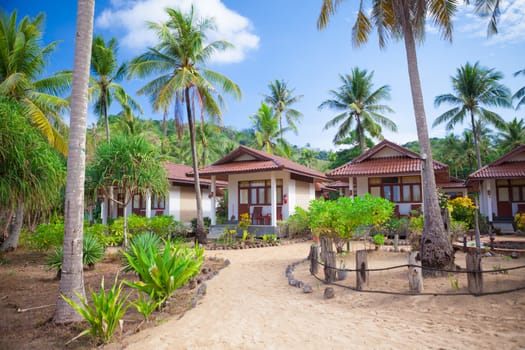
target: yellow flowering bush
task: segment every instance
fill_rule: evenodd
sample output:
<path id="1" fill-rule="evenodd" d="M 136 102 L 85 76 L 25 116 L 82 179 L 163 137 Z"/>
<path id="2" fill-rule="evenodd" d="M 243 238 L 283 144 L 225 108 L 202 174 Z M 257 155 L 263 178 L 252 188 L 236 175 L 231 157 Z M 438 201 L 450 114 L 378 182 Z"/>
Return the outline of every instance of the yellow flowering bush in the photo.
<path id="1" fill-rule="evenodd" d="M 449 208 L 451 212 L 451 217 L 456 221 L 461 221 L 466 223 L 469 229 L 472 229 L 474 226 L 474 216 L 477 210 L 477 208 L 470 197 L 465 196 L 463 197 L 456 197 L 455 199 L 449 200 Z"/>
<path id="2" fill-rule="evenodd" d="M 525 228 L 525 213 L 517 213 L 515 217 L 514 221 L 518 230 L 524 230 Z"/>

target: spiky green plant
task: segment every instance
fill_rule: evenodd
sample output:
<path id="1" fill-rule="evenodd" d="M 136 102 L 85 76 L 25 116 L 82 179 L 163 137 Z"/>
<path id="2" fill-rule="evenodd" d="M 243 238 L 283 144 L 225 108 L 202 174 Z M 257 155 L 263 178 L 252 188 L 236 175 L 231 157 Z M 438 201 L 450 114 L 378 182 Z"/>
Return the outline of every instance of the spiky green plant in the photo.
<path id="1" fill-rule="evenodd" d="M 121 282 L 117 285 L 118 275 L 114 283 L 110 289 L 106 292 L 104 288 L 104 277 L 102 280 L 98 294 L 92 291 L 91 295 L 93 306 L 90 306 L 85 298 L 75 291 L 75 293 L 81 302 L 79 304 L 63 295 L 60 296 L 89 323 L 89 327 L 80 333 L 79 337 L 89 333 L 95 338 L 106 344 L 110 341 L 121 319 L 131 304 L 127 303 L 130 294 L 121 297 L 123 283 Z"/>
<path id="2" fill-rule="evenodd" d="M 126 251 L 130 256 L 132 260 L 136 260 L 135 250 L 138 250 L 133 248 L 134 246 L 139 247 L 139 251 L 148 251 L 149 247 L 154 247 L 156 252 L 162 245 L 162 240 L 155 234 L 150 232 L 146 232 L 133 237 L 130 242 L 130 245 Z M 123 262 L 124 266 L 123 271 L 128 272 L 133 271 L 133 268 L 129 262 L 129 258 L 124 257 Z"/>
<path id="3" fill-rule="evenodd" d="M 160 305 L 158 301 L 154 299 L 153 295 L 149 295 L 149 296 L 144 293 L 139 292 L 136 300 L 131 303 L 136 310 L 142 315 L 145 321 L 149 321 L 151 315 Z"/>
<path id="4" fill-rule="evenodd" d="M 92 235 L 85 235 L 83 239 L 83 264 L 93 268 L 97 262 L 101 261 L 105 256 L 105 247 L 98 238 Z M 60 279 L 61 273 L 63 254 L 63 245 L 55 248 L 51 254 L 47 256 L 46 263 L 48 269 L 57 269 L 57 279 Z"/>
<path id="5" fill-rule="evenodd" d="M 127 285 L 151 296 L 160 304 L 166 300 L 173 294 L 175 290 L 185 284 L 188 280 L 199 272 L 204 256 L 204 249 L 197 246 L 193 249 L 187 247 L 179 244 L 174 244 L 169 241 L 164 241 L 165 245 L 163 249 L 154 246 L 142 247 L 139 245 L 133 245 L 129 247 L 133 252 L 134 256 L 127 252 L 123 253 L 127 259 L 129 264 L 140 277 L 140 281 L 124 281 Z"/>

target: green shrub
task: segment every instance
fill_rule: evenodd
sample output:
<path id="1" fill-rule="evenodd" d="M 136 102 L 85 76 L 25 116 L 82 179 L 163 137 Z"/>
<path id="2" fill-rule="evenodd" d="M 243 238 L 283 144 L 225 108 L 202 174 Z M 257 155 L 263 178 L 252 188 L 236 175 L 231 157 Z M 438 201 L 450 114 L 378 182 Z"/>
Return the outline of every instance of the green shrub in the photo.
<path id="1" fill-rule="evenodd" d="M 204 256 L 204 249 L 197 246 L 193 250 L 183 245 L 178 245 L 174 244 L 169 241 L 164 241 L 165 245 L 163 249 L 151 245 L 147 247 L 142 247 L 139 245 L 130 245 L 130 250 L 133 251 L 133 255 L 127 252 L 123 253 L 127 259 L 129 264 L 140 277 L 140 281 L 133 282 L 129 281 L 124 282 L 129 286 L 149 295 L 160 304 L 170 297 L 176 289 L 185 284 L 188 280 L 199 272 Z"/>
<path id="2" fill-rule="evenodd" d="M 164 238 L 168 238 L 173 235 L 175 226 L 180 223 L 174 220 L 173 216 L 156 216 L 149 219 L 147 223 L 149 231 L 154 233 L 160 237 Z"/>
<path id="3" fill-rule="evenodd" d="M 209 217 L 205 217 L 203 218 L 205 229 L 209 229 L 209 228 L 211 224 L 211 220 Z M 192 232 L 196 233 L 197 219 L 198 218 L 193 218 L 191 221 Z"/>
<path id="4" fill-rule="evenodd" d="M 64 230 L 64 223 L 48 224 L 43 224 L 38 226 L 34 233 L 28 236 L 28 241 L 30 249 L 34 250 L 45 251 L 55 247 L 61 246 L 63 244 Z"/>
<path id="5" fill-rule="evenodd" d="M 383 234 L 377 233 L 379 234 L 375 234 L 373 237 L 374 244 L 378 247 L 383 246 L 385 242 L 385 236 Z"/>
<path id="6" fill-rule="evenodd" d="M 412 250 L 415 251 L 419 251 L 420 249 L 421 239 L 424 226 L 424 219 L 423 215 L 415 217 L 410 217 L 409 225 L 409 229 L 410 233 L 409 232 L 408 238 L 410 242 Z"/>
<path id="7" fill-rule="evenodd" d="M 75 293 L 80 300 L 80 305 L 63 295 L 60 296 L 83 317 L 89 323 L 89 328 L 80 333 L 80 335 L 90 334 L 95 338 L 101 341 L 105 344 L 110 341 L 121 319 L 130 305 L 127 301 L 129 297 L 129 294 L 122 297 L 120 295 L 122 291 L 122 282 L 117 285 L 117 278 L 110 289 L 106 294 L 104 287 L 104 277 L 102 280 L 98 294 L 91 292 L 91 297 L 93 305 L 92 308 L 88 303 L 76 290 Z"/>
<path id="8" fill-rule="evenodd" d="M 264 234 L 262 238 L 265 243 L 272 243 L 277 242 L 277 238 L 276 234 Z"/>
<path id="9" fill-rule="evenodd" d="M 307 211 L 300 207 L 296 207 L 294 214 L 290 215 L 286 222 L 287 223 L 288 233 L 290 237 L 294 237 L 308 235 L 312 232 L 311 231 L 309 226 L 310 220 L 308 211 Z"/>

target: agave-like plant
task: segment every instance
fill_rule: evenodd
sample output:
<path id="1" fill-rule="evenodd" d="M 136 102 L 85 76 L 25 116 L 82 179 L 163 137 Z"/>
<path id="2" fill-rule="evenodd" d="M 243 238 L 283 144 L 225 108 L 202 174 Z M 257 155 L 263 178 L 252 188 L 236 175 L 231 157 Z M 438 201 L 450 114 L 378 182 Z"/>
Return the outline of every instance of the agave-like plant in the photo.
<path id="1" fill-rule="evenodd" d="M 63 295 L 60 296 L 89 323 L 89 328 L 81 332 L 78 337 L 86 334 L 90 334 L 97 339 L 101 340 L 105 344 L 109 343 L 121 319 L 131 304 L 127 303 L 130 293 L 121 297 L 123 283 L 121 282 L 117 285 L 118 276 L 116 276 L 115 281 L 111 288 L 106 292 L 104 286 L 104 277 L 102 280 L 98 294 L 92 291 L 91 296 L 93 306 L 89 305 L 86 298 L 84 298 L 76 291 L 74 291 L 80 301 L 80 305 Z"/>
<path id="2" fill-rule="evenodd" d="M 131 245 L 130 248 L 133 253 L 133 255 L 128 252 L 123 252 L 129 264 L 140 277 L 140 281 L 124 281 L 127 285 L 149 295 L 161 304 L 166 300 L 180 287 L 185 284 L 188 280 L 199 272 L 204 258 L 204 249 L 197 246 L 193 249 L 180 244 L 175 244 L 169 241 L 164 241 L 164 249 L 153 246 L 143 247 L 139 245 Z"/>

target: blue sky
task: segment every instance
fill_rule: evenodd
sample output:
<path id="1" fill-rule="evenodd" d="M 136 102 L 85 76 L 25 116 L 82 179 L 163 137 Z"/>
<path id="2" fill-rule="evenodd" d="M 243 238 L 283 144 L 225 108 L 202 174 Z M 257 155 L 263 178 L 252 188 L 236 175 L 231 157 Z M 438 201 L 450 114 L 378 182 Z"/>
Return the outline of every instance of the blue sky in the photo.
<path id="1" fill-rule="evenodd" d="M 249 117 L 257 112 L 270 80 L 283 79 L 304 98 L 294 107 L 304 114 L 298 135 L 288 134 L 288 140 L 299 146 L 309 145 L 323 149 L 334 149 L 332 142 L 336 129 L 323 130 L 325 123 L 337 113 L 327 109 L 319 111 L 317 106 L 329 97 L 328 91 L 340 87 L 339 74 L 347 74 L 354 66 L 374 72 L 374 83 L 376 87 L 388 84 L 391 88 L 391 99 L 385 102 L 396 112 L 388 115 L 399 127 L 398 133 L 385 132 L 385 138 L 400 144 L 417 139 L 408 79 L 406 59 L 403 43 L 392 41 L 383 51 L 378 48 L 377 39 L 374 35 L 366 46 L 355 48 L 351 46 L 351 28 L 354 22 L 356 9 L 353 0 L 344 3 L 324 31 L 318 31 L 315 26 L 322 0 L 276 0 L 254 1 L 228 0 L 194 0 L 197 10 L 202 16 L 215 17 L 218 33 L 213 39 L 224 39 L 234 43 L 235 49 L 214 58 L 208 67 L 227 75 L 242 88 L 242 101 L 228 100 L 228 109 L 223 111 L 223 124 L 240 129 L 250 127 Z M 426 41 L 417 50 L 430 137 L 445 137 L 444 125 L 432 129 L 432 121 L 448 108 L 435 109 L 433 102 L 436 95 L 452 92 L 450 78 L 462 64 L 479 61 L 482 66 L 496 69 L 504 74 L 503 83 L 514 92 L 525 84 L 524 76 L 514 77 L 512 73 L 525 68 L 525 0 L 501 1 L 503 13 L 499 27 L 500 33 L 490 38 L 486 37 L 486 21 L 473 16 L 473 10 L 461 6 L 454 24 L 453 43 L 445 42 L 432 27 L 428 27 Z M 118 0 L 104 1 L 96 0 L 94 32 L 108 39 L 114 35 L 120 42 L 119 60 L 127 60 L 143 52 L 147 47 L 155 44 L 153 35 L 144 24 L 146 20 L 157 22 L 164 20 L 163 9 L 167 7 L 188 9 L 190 1 L 180 0 Z M 0 0 L 2 9 L 9 13 L 16 8 L 20 17 L 28 15 L 32 17 L 41 12 L 46 12 L 44 43 L 60 40 L 58 48 L 51 57 L 48 72 L 73 68 L 73 59 L 76 7 L 76 1 L 46 1 L 20 0 L 15 2 Z M 154 114 L 146 98 L 138 97 L 145 111 L 143 118 L 162 119 L 161 114 Z M 511 121 L 514 117 L 523 118 L 525 113 L 521 110 L 498 110 L 504 120 Z M 132 95 L 147 81 L 125 81 L 122 83 Z M 467 125 L 458 125 L 454 132 L 459 135 Z M 90 110 L 90 122 L 97 120 Z"/>

